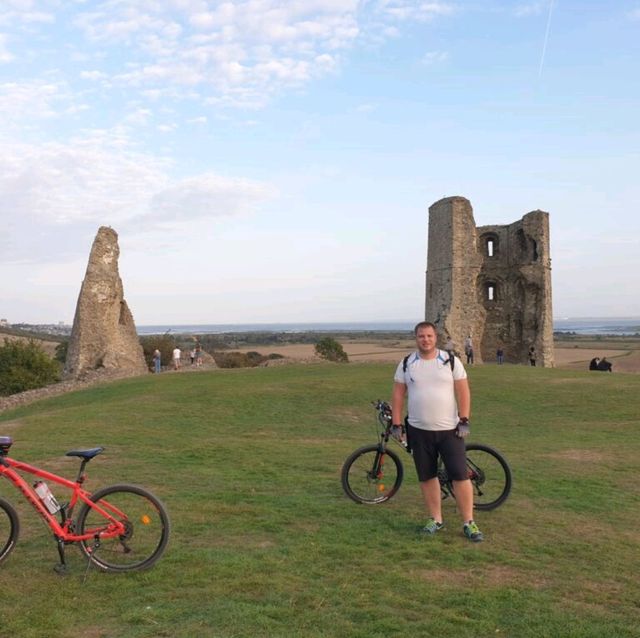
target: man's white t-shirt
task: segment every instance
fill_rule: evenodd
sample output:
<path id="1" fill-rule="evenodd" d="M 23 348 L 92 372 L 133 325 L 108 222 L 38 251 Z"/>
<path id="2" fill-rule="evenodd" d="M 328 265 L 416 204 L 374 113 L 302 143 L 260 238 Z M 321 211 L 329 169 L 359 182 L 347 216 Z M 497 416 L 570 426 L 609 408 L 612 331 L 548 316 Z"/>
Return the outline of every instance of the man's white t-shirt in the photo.
<path id="1" fill-rule="evenodd" d="M 445 430 L 454 429 L 458 422 L 458 416 L 454 390 L 454 381 L 467 378 L 466 372 L 461 361 L 456 356 L 453 371 L 450 366 L 448 352 L 438 350 L 436 358 L 427 360 L 420 357 L 417 351 L 408 356 L 406 373 L 403 369 L 403 361 L 398 365 L 393 381 L 406 385 L 408 397 L 408 420 L 410 425 L 417 428 L 427 430 Z"/>
<path id="2" fill-rule="evenodd" d="M 179 360 L 181 357 L 181 351 L 179 348 L 175 348 L 173 351 L 173 359 L 175 360 Z"/>

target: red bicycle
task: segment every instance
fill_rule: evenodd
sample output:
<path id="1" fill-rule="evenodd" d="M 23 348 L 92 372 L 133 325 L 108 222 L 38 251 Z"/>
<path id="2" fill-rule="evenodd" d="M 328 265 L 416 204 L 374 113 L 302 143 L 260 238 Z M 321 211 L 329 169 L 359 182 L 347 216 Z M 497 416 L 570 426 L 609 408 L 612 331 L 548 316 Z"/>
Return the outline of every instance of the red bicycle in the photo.
<path id="1" fill-rule="evenodd" d="M 87 464 L 105 449 L 101 447 L 84 450 L 70 450 L 65 456 L 81 458 L 81 464 L 75 482 L 9 457 L 8 453 L 13 441 L 11 437 L 0 436 L 0 476 L 5 477 L 16 487 L 39 514 L 52 531 L 57 544 L 60 562 L 54 569 L 60 573 L 66 572 L 65 545 L 76 542 L 90 563 L 105 571 L 117 571 L 141 570 L 151 567 L 165 551 L 170 533 L 170 521 L 165 507 L 159 499 L 142 487 L 126 484 L 113 485 L 99 490 L 92 494 L 81 487 L 87 478 L 84 471 Z M 8 557 L 17 542 L 20 524 L 17 512 L 8 501 L 0 496 L 0 563 Z M 44 480 L 63 487 L 71 493 L 68 502 L 59 503 Z M 39 479 L 31 486 L 19 472 L 33 475 Z"/>

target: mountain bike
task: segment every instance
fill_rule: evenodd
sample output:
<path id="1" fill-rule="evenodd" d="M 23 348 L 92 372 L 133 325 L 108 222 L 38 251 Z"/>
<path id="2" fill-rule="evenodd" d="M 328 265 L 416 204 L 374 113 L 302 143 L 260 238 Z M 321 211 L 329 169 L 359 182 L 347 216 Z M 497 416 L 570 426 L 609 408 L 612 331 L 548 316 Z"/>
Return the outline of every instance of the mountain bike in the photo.
<path id="1" fill-rule="evenodd" d="M 81 487 L 86 479 L 85 468 L 90 461 L 104 451 L 103 447 L 67 451 L 66 456 L 80 458 L 81 462 L 77 477 L 73 481 L 9 457 L 8 453 L 13 441 L 11 437 L 0 435 L 0 477 L 5 477 L 18 489 L 52 531 L 61 561 L 53 568 L 60 573 L 66 573 L 65 546 L 76 542 L 88 560 L 87 569 L 93 564 L 103 571 L 120 572 L 145 569 L 153 566 L 166 549 L 170 532 L 170 520 L 165 507 L 159 499 L 147 490 L 137 485 L 123 484 L 112 485 L 91 493 Z M 7 500 L 0 496 L 0 563 L 8 557 L 17 542 L 20 526 L 17 512 Z M 61 486 L 69 496 L 69 501 L 60 504 L 44 481 Z M 19 472 L 38 477 L 32 487 Z"/>
<path id="2" fill-rule="evenodd" d="M 403 481 L 404 471 L 402 461 L 396 452 L 387 446 L 391 440 L 409 452 L 403 427 L 400 432 L 395 432 L 392 423 L 391 405 L 379 400 L 373 403 L 377 413 L 376 423 L 380 441 L 376 444 L 368 445 L 355 450 L 346 460 L 342 468 L 341 476 L 342 486 L 347 496 L 358 503 L 369 504 L 378 504 L 388 501 L 397 493 Z M 467 473 L 472 485 L 474 494 L 474 508 L 480 510 L 493 510 L 508 498 L 512 484 L 511 470 L 505 458 L 494 448 L 478 443 L 466 443 Z M 444 466 L 440 460 L 437 474 L 443 499 L 455 497 L 453 483 L 448 477 Z"/>

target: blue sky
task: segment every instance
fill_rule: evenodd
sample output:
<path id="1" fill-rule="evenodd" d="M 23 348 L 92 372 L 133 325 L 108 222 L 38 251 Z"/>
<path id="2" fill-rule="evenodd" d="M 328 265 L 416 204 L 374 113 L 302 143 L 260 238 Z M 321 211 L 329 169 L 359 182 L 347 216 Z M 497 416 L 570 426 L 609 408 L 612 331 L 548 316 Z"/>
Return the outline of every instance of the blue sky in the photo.
<path id="1" fill-rule="evenodd" d="M 550 212 L 555 316 L 640 316 L 640 151 L 639 114 L 640 1 L 573 1 L 251 0 L 220 2 L 208 0 L 4 0 L 0 5 L 0 264 L 2 287 L 0 314 L 11 322 L 71 322 L 92 239 L 100 225 L 110 225 L 119 232 L 124 293 L 138 324 L 192 323 L 419 320 L 423 317 L 428 206 L 444 196 L 461 195 L 471 200 L 477 224 L 507 224 L 536 208 Z"/>

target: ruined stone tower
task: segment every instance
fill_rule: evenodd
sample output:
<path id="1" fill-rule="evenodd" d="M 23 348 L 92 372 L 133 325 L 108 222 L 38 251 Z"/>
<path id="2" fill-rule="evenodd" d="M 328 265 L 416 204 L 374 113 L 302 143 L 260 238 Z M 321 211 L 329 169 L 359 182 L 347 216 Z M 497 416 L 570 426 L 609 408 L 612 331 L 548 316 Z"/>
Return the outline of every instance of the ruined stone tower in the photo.
<path id="1" fill-rule="evenodd" d="M 476 227 L 470 202 L 462 197 L 450 197 L 434 203 L 429 210 L 428 255 L 426 285 L 426 320 L 436 324 L 442 336 L 450 335 L 458 352 L 462 351 L 465 338 L 471 334 L 476 362 L 495 361 L 498 346 L 504 349 L 505 361 L 513 363 L 528 363 L 529 349 L 534 346 L 538 365 L 552 368 L 554 364 L 549 226 L 548 213 L 537 210 L 524 215 L 522 219 L 511 224 Z"/>
<path id="2" fill-rule="evenodd" d="M 87 268 L 78 299 L 65 365 L 65 378 L 76 378 L 91 370 L 106 371 L 133 375 L 148 372 L 132 315 L 123 296 L 123 287 L 118 268 L 119 249 L 117 232 L 107 227 L 100 227 L 92 247 Z"/>

